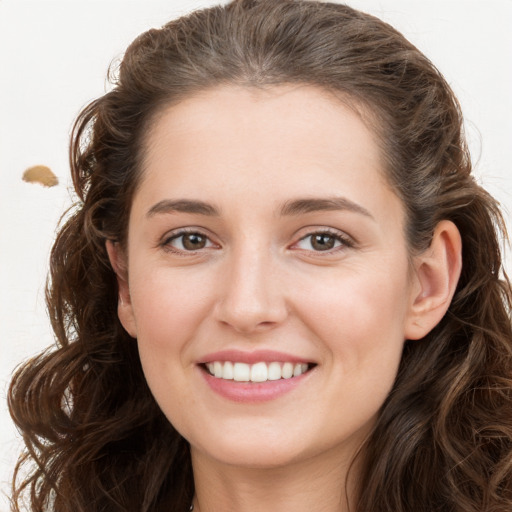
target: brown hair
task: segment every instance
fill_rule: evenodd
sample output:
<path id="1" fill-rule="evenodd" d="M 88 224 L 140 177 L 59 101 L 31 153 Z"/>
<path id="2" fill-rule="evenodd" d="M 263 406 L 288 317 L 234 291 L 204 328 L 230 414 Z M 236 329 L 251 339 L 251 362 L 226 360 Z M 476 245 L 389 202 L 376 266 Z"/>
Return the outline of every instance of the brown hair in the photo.
<path id="1" fill-rule="evenodd" d="M 23 365 L 13 378 L 9 398 L 11 413 L 28 446 L 18 465 L 13 494 L 13 510 L 17 510 L 24 494 L 28 494 L 29 510 L 66 512 L 187 510 L 194 492 L 188 445 L 166 420 L 145 383 L 135 343 L 122 328 L 117 317 L 117 284 L 104 247 L 107 239 L 125 242 L 131 200 L 138 184 L 146 134 L 156 114 L 166 105 L 201 90 L 227 83 L 259 88 L 286 83 L 307 83 L 339 93 L 371 113 L 386 161 L 388 178 L 407 210 L 407 238 L 412 253 L 427 248 L 437 222 L 445 218 L 456 223 L 463 239 L 463 270 L 452 304 L 440 324 L 422 340 L 406 342 L 396 384 L 382 408 L 374 431 L 361 453 L 364 462 L 357 505 L 358 512 L 509 512 L 512 507 L 512 371 L 511 288 L 502 270 L 499 240 L 505 233 L 497 203 L 470 177 L 471 163 L 464 141 L 460 108 L 449 86 L 428 59 L 387 23 L 343 5 L 293 0 L 241 0 L 199 11 L 143 34 L 127 49 L 112 90 L 85 108 L 76 121 L 71 143 L 71 170 L 79 201 L 60 230 L 52 252 L 47 302 L 58 346 Z M 33 463 L 29 474 L 19 477 L 23 463 Z"/>

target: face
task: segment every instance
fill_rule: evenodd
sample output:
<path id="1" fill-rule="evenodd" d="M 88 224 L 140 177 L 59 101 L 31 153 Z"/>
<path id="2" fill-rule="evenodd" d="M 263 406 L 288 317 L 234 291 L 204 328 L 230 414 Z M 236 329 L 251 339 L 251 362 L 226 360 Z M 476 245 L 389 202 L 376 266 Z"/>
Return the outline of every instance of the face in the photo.
<path id="1" fill-rule="evenodd" d="M 166 417 L 191 444 L 193 454 L 223 463 L 260 467 L 290 464 L 338 452 L 341 457 L 354 452 L 367 434 L 394 382 L 408 328 L 414 287 L 410 277 L 402 204 L 385 181 L 381 156 L 374 136 L 354 111 L 328 93 L 312 87 L 279 86 L 265 91 L 225 86 L 204 92 L 167 109 L 158 117 L 149 136 L 142 182 L 134 198 L 129 222 L 126 281 L 120 280 L 120 318 L 127 330 L 137 339 L 142 364 L 149 386 Z"/>

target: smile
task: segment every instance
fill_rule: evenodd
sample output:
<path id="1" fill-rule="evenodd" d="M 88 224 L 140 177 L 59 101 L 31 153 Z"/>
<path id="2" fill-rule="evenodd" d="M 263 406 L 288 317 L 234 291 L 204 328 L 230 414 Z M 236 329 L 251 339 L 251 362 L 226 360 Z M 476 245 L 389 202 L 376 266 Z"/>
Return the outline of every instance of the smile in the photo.
<path id="1" fill-rule="evenodd" d="M 259 383 L 269 381 L 275 381 L 283 379 L 289 379 L 299 376 L 308 371 L 310 365 L 306 363 L 278 362 L 259 362 L 252 364 L 248 364 L 243 362 L 221 361 L 215 361 L 204 364 L 210 375 L 220 379 L 236 381 L 237 382 L 252 382 Z"/>

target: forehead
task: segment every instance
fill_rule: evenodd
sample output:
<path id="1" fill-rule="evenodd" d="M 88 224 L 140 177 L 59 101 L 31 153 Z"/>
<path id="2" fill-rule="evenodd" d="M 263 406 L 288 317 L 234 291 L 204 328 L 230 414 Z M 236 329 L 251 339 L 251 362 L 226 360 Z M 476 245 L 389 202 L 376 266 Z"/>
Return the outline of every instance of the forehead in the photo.
<path id="1" fill-rule="evenodd" d="M 291 84 L 284 84 L 275 86 L 259 88 L 252 86 L 225 85 L 199 91 L 177 102 L 161 108 L 153 118 L 145 140 L 145 150 L 151 150 L 167 132 L 175 137 L 186 137 L 190 143 L 189 135 L 207 135 L 212 141 L 215 134 L 230 136 L 234 126 L 236 135 L 279 135 L 282 141 L 291 137 L 311 136 L 314 131 L 318 134 L 333 133 L 343 125 L 350 124 L 352 130 L 357 127 L 353 136 L 362 136 L 364 131 L 365 138 L 377 141 L 377 120 L 370 110 L 359 101 L 341 93 L 334 92 L 311 85 Z"/>
<path id="2" fill-rule="evenodd" d="M 140 192 L 154 200 L 164 189 L 178 197 L 203 195 L 209 202 L 221 196 L 231 200 L 243 190 L 258 192 L 252 199 L 259 197 L 259 204 L 266 198 L 284 201 L 290 196 L 306 194 L 324 196 L 335 193 L 350 194 L 355 201 L 362 201 L 370 188 L 388 188 L 383 171 L 383 161 L 375 133 L 361 117 L 358 110 L 330 92 L 311 86 L 284 85 L 265 89 L 225 86 L 204 91 L 162 110 L 155 118 L 146 138 L 145 154 Z"/>

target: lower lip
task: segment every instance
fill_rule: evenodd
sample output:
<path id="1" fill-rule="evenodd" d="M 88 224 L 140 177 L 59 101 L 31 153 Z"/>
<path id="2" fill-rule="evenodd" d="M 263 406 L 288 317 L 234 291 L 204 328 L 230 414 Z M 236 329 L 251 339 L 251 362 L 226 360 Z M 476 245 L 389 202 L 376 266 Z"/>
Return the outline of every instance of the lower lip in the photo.
<path id="1" fill-rule="evenodd" d="M 205 370 L 201 368 L 200 370 L 206 382 L 212 390 L 223 397 L 236 402 L 251 403 L 269 401 L 274 400 L 290 392 L 306 379 L 311 372 L 311 370 L 297 377 L 259 383 L 241 382 L 214 377 Z"/>

